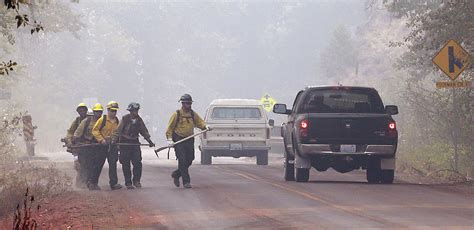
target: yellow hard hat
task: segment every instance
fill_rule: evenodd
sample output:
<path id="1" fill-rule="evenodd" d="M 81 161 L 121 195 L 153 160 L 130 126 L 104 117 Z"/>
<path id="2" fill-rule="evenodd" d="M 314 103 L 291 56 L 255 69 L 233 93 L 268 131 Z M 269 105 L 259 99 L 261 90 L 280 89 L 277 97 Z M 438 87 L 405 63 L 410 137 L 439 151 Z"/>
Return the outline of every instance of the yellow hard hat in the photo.
<path id="1" fill-rule="evenodd" d="M 107 108 L 113 110 L 118 110 L 119 108 L 118 103 L 114 101 L 110 101 L 107 105 Z"/>
<path id="2" fill-rule="evenodd" d="M 81 104 L 80 102 L 76 108 L 85 107 L 87 108 L 87 105 L 85 103 L 81 102 Z"/>
<path id="3" fill-rule="evenodd" d="M 97 103 L 93 106 L 92 110 L 95 111 L 103 111 L 103 107 L 100 103 Z"/>

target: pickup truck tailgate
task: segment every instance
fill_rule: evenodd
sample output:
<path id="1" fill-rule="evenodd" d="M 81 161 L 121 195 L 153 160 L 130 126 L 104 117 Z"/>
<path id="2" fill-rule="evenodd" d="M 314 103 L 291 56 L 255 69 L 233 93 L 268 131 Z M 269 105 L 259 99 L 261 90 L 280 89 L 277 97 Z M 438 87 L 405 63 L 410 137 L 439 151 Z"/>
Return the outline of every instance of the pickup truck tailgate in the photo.
<path id="1" fill-rule="evenodd" d="M 253 124 L 244 124 L 240 123 L 239 125 L 223 124 L 212 124 L 213 130 L 207 133 L 205 138 L 208 142 L 215 141 L 230 141 L 234 142 L 243 141 L 261 141 L 265 142 L 267 138 L 268 132 L 266 126 L 265 128 L 265 123 L 262 123 L 260 127 Z"/>
<path id="2" fill-rule="evenodd" d="M 390 121 L 390 117 L 385 114 L 309 114 L 308 117 L 309 125 L 308 134 L 308 138 L 311 142 L 337 144 L 343 143 L 350 144 L 387 144 L 387 136 L 389 136 L 388 125 Z"/>

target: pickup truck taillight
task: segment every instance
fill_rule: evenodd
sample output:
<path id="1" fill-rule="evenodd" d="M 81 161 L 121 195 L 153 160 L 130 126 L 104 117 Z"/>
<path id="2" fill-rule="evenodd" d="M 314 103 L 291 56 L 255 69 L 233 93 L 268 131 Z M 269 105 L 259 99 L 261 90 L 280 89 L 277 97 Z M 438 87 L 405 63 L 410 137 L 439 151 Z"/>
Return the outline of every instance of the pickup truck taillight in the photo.
<path id="1" fill-rule="evenodd" d="M 388 125 L 389 130 L 396 130 L 396 123 L 394 121 L 390 121 Z"/>
<path id="2" fill-rule="evenodd" d="M 388 136 L 391 137 L 397 137 L 398 134 L 397 133 L 396 125 L 395 121 L 391 120 L 388 123 Z"/>
<path id="3" fill-rule="evenodd" d="M 268 128 L 266 129 L 267 139 L 270 139 L 270 128 Z"/>
<path id="4" fill-rule="evenodd" d="M 309 125 L 309 121 L 305 119 L 301 121 L 300 124 L 300 128 L 303 129 L 307 129 Z"/>
<path id="5" fill-rule="evenodd" d="M 308 136 L 308 132 L 309 122 L 307 119 L 303 119 L 300 123 L 299 126 L 300 136 L 302 137 L 306 137 Z"/>

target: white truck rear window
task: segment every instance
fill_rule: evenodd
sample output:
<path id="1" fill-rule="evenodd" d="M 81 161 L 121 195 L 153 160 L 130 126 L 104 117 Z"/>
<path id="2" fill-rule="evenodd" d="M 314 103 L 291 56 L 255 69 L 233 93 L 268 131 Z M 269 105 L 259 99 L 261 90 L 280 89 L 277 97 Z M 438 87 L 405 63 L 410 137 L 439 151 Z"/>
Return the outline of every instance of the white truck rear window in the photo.
<path id="1" fill-rule="evenodd" d="M 211 117 L 214 119 L 259 119 L 263 116 L 262 115 L 259 108 L 237 107 L 215 107 L 213 110 Z"/>

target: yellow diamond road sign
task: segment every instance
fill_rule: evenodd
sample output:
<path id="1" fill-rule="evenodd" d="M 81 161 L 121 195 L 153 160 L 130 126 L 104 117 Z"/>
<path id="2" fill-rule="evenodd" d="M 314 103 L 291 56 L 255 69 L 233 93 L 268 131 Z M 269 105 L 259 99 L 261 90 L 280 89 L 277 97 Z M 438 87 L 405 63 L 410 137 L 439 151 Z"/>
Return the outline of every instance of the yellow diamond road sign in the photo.
<path id="1" fill-rule="evenodd" d="M 438 66 L 445 74 L 453 80 L 455 80 L 458 76 L 468 66 L 470 58 L 468 52 L 463 49 L 455 40 L 449 40 L 445 45 L 432 60 L 434 64 Z"/>
<path id="2" fill-rule="evenodd" d="M 268 112 L 272 111 L 273 109 L 273 107 L 276 102 L 272 97 L 267 94 L 263 96 L 260 100 L 262 104 L 264 109 Z"/>

